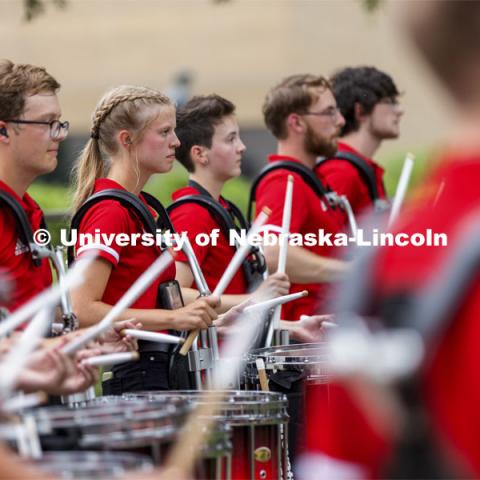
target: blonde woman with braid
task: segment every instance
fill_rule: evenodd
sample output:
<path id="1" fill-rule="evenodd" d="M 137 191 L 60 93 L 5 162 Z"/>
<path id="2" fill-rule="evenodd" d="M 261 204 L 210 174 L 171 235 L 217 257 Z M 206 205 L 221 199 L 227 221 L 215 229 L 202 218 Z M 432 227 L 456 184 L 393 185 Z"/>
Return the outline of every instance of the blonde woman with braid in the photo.
<path id="1" fill-rule="evenodd" d="M 105 94 L 95 109 L 92 120 L 91 137 L 78 160 L 74 173 L 75 179 L 74 212 L 93 194 L 107 190 L 131 192 L 155 215 L 153 210 L 149 208 L 141 191 L 152 174 L 169 172 L 175 160 L 175 150 L 180 144 L 175 132 L 176 122 L 175 108 L 166 96 L 149 88 L 130 86 L 120 86 Z M 160 255 L 160 248 L 155 246 L 130 245 L 121 247 L 114 242 L 110 245 L 99 243 L 76 246 L 76 255 L 80 256 L 90 249 L 96 249 L 99 256 L 89 271 L 87 281 L 76 291 L 72 301 L 81 326 L 85 327 L 99 322 L 138 277 Z M 123 319 L 136 318 L 145 329 L 157 331 L 168 329 L 185 330 L 207 328 L 216 317 L 214 309 L 216 302 L 211 298 L 197 300 L 187 306 L 173 310 L 157 308 L 157 292 L 160 285 L 175 279 L 175 268 L 173 264 L 155 283 L 153 283 L 123 315 Z M 119 394 L 125 391 L 168 389 L 168 354 L 164 345 L 148 341 L 140 350 L 140 361 L 114 367 L 112 379 L 104 383 L 104 394 Z M 89 207 L 79 223 L 78 233 L 127 234 L 140 234 L 145 231 L 141 220 L 131 209 L 112 199 L 103 199 Z"/>

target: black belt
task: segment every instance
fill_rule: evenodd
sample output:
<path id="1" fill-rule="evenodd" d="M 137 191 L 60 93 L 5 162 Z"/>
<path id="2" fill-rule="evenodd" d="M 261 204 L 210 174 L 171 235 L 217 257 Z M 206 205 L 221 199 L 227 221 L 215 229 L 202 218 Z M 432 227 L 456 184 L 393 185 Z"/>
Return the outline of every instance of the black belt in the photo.
<path id="1" fill-rule="evenodd" d="M 140 353 L 151 352 L 159 352 L 170 353 L 173 349 L 173 345 L 171 344 L 157 342 L 145 340 L 138 340 L 138 350 Z"/>

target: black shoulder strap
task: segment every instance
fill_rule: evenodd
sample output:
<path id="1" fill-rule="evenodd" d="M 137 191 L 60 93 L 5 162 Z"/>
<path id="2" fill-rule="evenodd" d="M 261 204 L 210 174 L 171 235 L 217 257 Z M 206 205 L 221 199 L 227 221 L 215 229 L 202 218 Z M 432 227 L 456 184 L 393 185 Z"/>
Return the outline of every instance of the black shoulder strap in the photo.
<path id="1" fill-rule="evenodd" d="M 328 193 L 328 189 L 323 185 L 312 170 L 302 164 L 286 160 L 284 161 L 277 161 L 265 166 L 254 179 L 251 187 L 248 205 L 247 217 L 247 221 L 251 221 L 252 215 L 253 204 L 256 198 L 256 191 L 260 182 L 266 175 L 272 171 L 280 169 L 285 169 L 293 172 L 299 174 L 302 178 L 316 194 L 320 199 Z M 327 200 L 325 203 L 328 209 L 330 204 Z"/>
<path id="2" fill-rule="evenodd" d="M 234 223 L 228 212 L 217 202 L 212 198 L 202 194 L 198 195 L 193 194 L 182 197 L 174 202 L 166 209 L 169 214 L 176 208 L 182 205 L 192 203 L 199 205 L 205 208 L 210 214 L 220 225 L 224 234 L 229 237 L 230 229 L 234 229 L 236 228 Z"/>
<path id="3" fill-rule="evenodd" d="M 170 219 L 167 211 L 161 202 L 153 195 L 143 191 L 141 193 L 148 205 L 155 210 L 158 215 L 157 226 L 161 229 L 168 230 L 172 233 L 176 232 L 175 231 Z"/>
<path id="4" fill-rule="evenodd" d="M 204 207 L 219 224 L 226 238 L 230 238 L 230 229 L 236 230 L 240 227 L 248 232 L 248 225 L 241 211 L 236 205 L 229 201 L 225 200 L 229 207 L 230 212 L 226 209 L 208 193 L 205 189 L 195 182 L 188 183 L 199 191 L 201 195 L 187 195 L 177 200 L 166 209 L 170 214 L 173 210 L 181 205 L 193 203 Z M 257 247 L 252 247 L 251 252 L 253 259 L 246 258 L 242 264 L 243 271 L 248 285 L 251 286 L 255 284 L 254 274 L 256 270 L 260 275 L 264 272 L 266 265 L 264 260 Z M 239 222 L 239 226 L 235 225 L 235 219 Z"/>
<path id="5" fill-rule="evenodd" d="M 0 189 L 0 201 L 4 202 L 9 207 L 13 214 L 19 231 L 20 238 L 24 244 L 29 249 L 34 265 L 38 267 L 41 265 L 41 259 L 37 257 L 37 252 L 33 238 L 33 234 L 31 226 L 27 216 L 22 206 L 12 195 Z M 42 218 L 41 225 L 42 228 L 46 228 L 46 224 L 44 218 Z"/>
<path id="6" fill-rule="evenodd" d="M 354 166 L 365 183 L 368 189 L 370 197 L 373 203 L 380 198 L 379 195 L 375 174 L 372 168 L 360 157 L 350 152 L 337 152 L 334 157 L 327 158 L 322 156 L 317 162 L 315 168 L 317 168 L 332 160 L 344 160 Z"/>
<path id="7" fill-rule="evenodd" d="M 78 229 L 84 216 L 92 206 L 104 200 L 115 200 L 138 216 L 145 230 L 150 233 L 156 235 L 157 225 L 149 210 L 137 196 L 129 192 L 116 189 L 107 189 L 94 194 L 85 201 L 74 215 L 71 221 L 70 230 Z M 67 252 L 68 263 L 71 264 L 74 259 L 74 247 L 69 245 Z"/>

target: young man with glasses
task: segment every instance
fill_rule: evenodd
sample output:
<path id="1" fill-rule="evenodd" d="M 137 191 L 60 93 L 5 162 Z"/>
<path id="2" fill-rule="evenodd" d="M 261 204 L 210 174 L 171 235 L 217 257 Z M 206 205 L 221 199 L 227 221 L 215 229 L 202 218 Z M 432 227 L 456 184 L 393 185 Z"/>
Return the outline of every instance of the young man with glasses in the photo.
<path id="1" fill-rule="evenodd" d="M 345 120 L 336 154 L 319 159 L 315 171 L 321 181 L 339 194 L 347 197 L 355 215 L 365 213 L 373 207 L 382 210 L 387 206 L 385 189 L 383 181 L 384 169 L 372 159 L 384 140 L 398 138 L 400 120 L 404 112 L 398 100 L 399 92 L 392 78 L 387 74 L 373 67 L 352 67 L 339 70 L 331 79 L 333 91 L 340 110 Z"/>
<path id="2" fill-rule="evenodd" d="M 284 167 L 296 166 L 312 173 L 318 156 L 333 155 L 337 148 L 337 139 L 344 120 L 337 107 L 329 82 L 323 77 L 311 75 L 295 75 L 285 79 L 268 93 L 263 108 L 265 123 L 278 142 L 277 153 L 268 158 L 269 165 L 281 161 L 286 162 Z M 268 223 L 281 226 L 288 175 L 293 175 L 294 181 L 290 232 L 304 235 L 308 233 L 318 236 L 320 229 L 327 235 L 339 232 L 343 229 L 343 216 L 329 206 L 326 198 L 318 195 L 302 175 L 287 168 L 280 168 L 269 172 L 259 181 L 255 196 L 257 213 L 265 206 L 273 210 Z M 288 246 L 286 272 L 291 282 L 291 294 L 307 289 L 310 295 L 287 305 L 283 309 L 282 318 L 298 320 L 302 314 L 310 315 L 328 313 L 327 296 L 328 283 L 341 277 L 347 270 L 347 264 L 333 257 L 338 256 L 338 248 L 316 243 L 312 246 Z M 265 250 L 266 258 L 270 271 L 277 271 L 279 246 L 267 246 Z"/>
<path id="3" fill-rule="evenodd" d="M 26 191 L 36 178 L 56 169 L 59 144 L 68 134 L 69 123 L 60 121 L 61 111 L 56 93 L 61 85 L 43 68 L 25 64 L 15 64 L 8 60 L 0 61 L 0 192 L 16 201 L 24 210 L 33 233 L 43 226 L 43 214 L 40 208 Z M 0 201 L 0 270 L 14 283 L 9 300 L 1 304 L 12 312 L 52 283 L 52 277 L 49 262 L 45 259 L 34 263 L 28 247 L 20 237 L 16 219 L 11 209 L 7 207 L 4 201 Z"/>

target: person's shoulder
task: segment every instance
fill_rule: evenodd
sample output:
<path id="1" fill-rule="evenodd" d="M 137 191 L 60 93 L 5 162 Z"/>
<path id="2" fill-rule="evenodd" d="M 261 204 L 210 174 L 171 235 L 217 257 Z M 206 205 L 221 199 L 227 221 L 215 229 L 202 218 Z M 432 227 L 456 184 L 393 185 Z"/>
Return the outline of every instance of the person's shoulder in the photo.
<path id="1" fill-rule="evenodd" d="M 87 210 L 81 222 L 81 226 L 84 228 L 100 228 L 117 229 L 123 231 L 129 228 L 135 221 L 134 214 L 125 206 L 118 201 L 113 199 L 106 199 L 94 204 Z"/>

